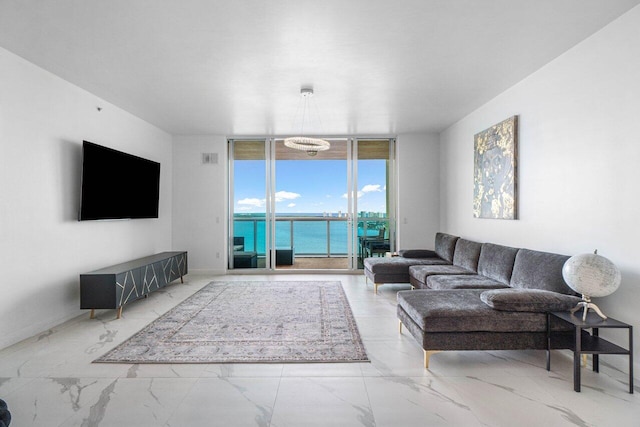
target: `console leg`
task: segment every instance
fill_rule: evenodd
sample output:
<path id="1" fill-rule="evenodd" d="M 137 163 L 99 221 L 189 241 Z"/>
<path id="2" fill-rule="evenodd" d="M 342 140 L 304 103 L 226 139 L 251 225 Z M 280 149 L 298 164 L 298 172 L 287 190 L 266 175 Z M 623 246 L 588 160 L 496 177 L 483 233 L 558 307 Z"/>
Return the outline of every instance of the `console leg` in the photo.
<path id="1" fill-rule="evenodd" d="M 183 276 L 182 275 L 180 277 L 182 285 L 184 283 Z"/>
<path id="2" fill-rule="evenodd" d="M 120 319 L 122 314 L 122 310 L 123 308 L 124 307 L 120 306 L 117 311 L 117 319 Z"/>
<path id="3" fill-rule="evenodd" d="M 94 319 L 95 313 L 95 309 L 91 309 L 90 315 L 90 319 Z"/>

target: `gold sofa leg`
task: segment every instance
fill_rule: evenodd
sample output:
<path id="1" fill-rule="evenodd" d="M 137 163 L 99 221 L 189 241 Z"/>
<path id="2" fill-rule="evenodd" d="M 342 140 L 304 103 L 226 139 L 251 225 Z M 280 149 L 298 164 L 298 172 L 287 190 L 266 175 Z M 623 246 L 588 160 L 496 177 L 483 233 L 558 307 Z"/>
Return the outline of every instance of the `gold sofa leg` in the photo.
<path id="1" fill-rule="evenodd" d="M 402 325 L 403 325 L 401 320 L 399 320 L 399 333 L 402 334 Z"/>
<path id="2" fill-rule="evenodd" d="M 438 350 L 424 350 L 424 365 L 425 369 L 428 369 L 429 367 L 429 362 L 430 358 L 433 354 L 441 352 Z"/>
<path id="3" fill-rule="evenodd" d="M 377 294 L 378 292 L 378 286 L 381 284 L 375 283 L 374 284 L 374 294 Z"/>

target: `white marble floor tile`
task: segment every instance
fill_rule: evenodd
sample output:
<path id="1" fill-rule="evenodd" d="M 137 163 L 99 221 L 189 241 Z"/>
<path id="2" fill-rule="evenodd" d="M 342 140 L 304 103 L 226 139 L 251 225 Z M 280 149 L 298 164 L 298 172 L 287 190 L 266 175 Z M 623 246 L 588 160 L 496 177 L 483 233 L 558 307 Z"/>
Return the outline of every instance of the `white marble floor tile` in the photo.
<path id="1" fill-rule="evenodd" d="M 360 316 L 356 317 L 356 321 L 362 339 L 370 341 L 391 340 L 396 340 L 403 337 L 399 334 L 398 323 L 394 313 L 392 318 L 390 314 L 383 316 Z M 405 333 L 405 338 L 414 340 L 411 336 Z"/>
<path id="2" fill-rule="evenodd" d="M 295 378 L 282 378 L 274 411 L 271 426 L 283 427 L 288 426 L 375 426 L 372 412 L 365 386 L 362 378 L 323 378 L 319 377 L 307 378 L 297 377 Z"/>
<path id="3" fill-rule="evenodd" d="M 407 427 L 416 426 L 478 426 L 482 425 L 473 413 L 471 407 L 467 405 L 454 388 L 448 384 L 446 380 L 433 377 L 377 377 L 365 378 L 366 386 L 377 427 L 387 426 L 391 427 L 400 426 Z"/>
<path id="4" fill-rule="evenodd" d="M 537 382 L 533 378 L 505 376 L 485 376 L 451 377 L 447 379 L 462 398 L 468 405 L 483 425 L 500 427 L 517 425 L 525 427 L 554 426 L 589 426 L 594 424 L 575 407 L 556 400 L 545 385 Z"/>
<path id="5" fill-rule="evenodd" d="M 124 365 L 128 368 L 124 377 L 127 378 L 170 378 L 198 378 L 204 375 L 204 373 L 208 365 L 202 364 L 150 364 L 134 364 Z"/>
<path id="6" fill-rule="evenodd" d="M 184 399 L 180 403 L 166 425 L 173 427 L 182 427 L 219 426 L 223 427 L 236 426 L 266 426 L 270 425 L 279 385 L 280 378 L 245 378 L 228 377 L 224 378 L 199 378 Z"/>
<path id="7" fill-rule="evenodd" d="M 293 364 L 287 364 L 283 366 L 282 376 L 285 377 L 362 377 L 362 373 L 361 366 L 368 363 L 312 363 L 308 364 L 302 363 L 297 363 Z"/>
<path id="8" fill-rule="evenodd" d="M 582 368 L 582 377 L 581 392 L 577 393 L 573 390 L 573 380 L 572 375 L 568 378 L 556 376 L 551 376 L 547 378 L 532 378 L 532 380 L 545 389 L 551 397 L 549 404 L 554 407 L 567 412 L 572 412 L 577 414 L 590 425 L 604 426 L 613 425 L 621 427 L 635 427 L 640 425 L 640 395 L 636 393 L 632 394 L 628 393 L 628 382 L 621 383 L 618 379 L 609 376 L 591 372 L 589 368 Z"/>
<path id="9" fill-rule="evenodd" d="M 205 369 L 201 376 L 204 377 L 215 377 L 219 378 L 230 377 L 273 377 L 277 378 L 281 377 L 284 366 L 283 364 L 275 363 L 271 364 L 211 364 L 205 365 Z"/>
<path id="10" fill-rule="evenodd" d="M 61 426 L 74 416 L 83 419 L 89 417 L 91 406 L 100 399 L 101 393 L 117 381 L 106 378 L 39 378 L 34 379 L 24 386 L 13 392 L 3 396 L 8 406 L 12 416 L 11 426 Z"/>
<path id="11" fill-rule="evenodd" d="M 404 340 L 396 338 L 391 340 L 365 340 L 364 344 L 370 359 L 372 363 L 360 365 L 364 376 L 408 376 L 415 377 L 432 375 L 430 372 L 424 369 L 423 360 L 423 352 L 420 346 L 413 340 Z"/>
<path id="12" fill-rule="evenodd" d="M 101 391 L 97 399 L 90 402 L 90 406 L 67 420 L 60 425 L 65 427 L 78 426 L 121 426 L 154 427 L 164 425 L 176 409 L 179 404 L 193 387 L 198 379 L 136 378 L 120 378 L 106 385 Z"/>

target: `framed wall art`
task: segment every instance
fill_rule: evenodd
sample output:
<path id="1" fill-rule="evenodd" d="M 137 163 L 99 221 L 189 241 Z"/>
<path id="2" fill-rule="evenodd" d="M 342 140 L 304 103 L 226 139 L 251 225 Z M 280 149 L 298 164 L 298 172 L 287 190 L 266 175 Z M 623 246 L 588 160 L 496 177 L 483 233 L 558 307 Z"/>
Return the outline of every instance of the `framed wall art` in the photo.
<path id="1" fill-rule="evenodd" d="M 509 219 L 517 219 L 517 150 L 518 116 L 513 116 L 479 133 L 474 136 L 474 188 L 473 211 L 474 218 Z"/>

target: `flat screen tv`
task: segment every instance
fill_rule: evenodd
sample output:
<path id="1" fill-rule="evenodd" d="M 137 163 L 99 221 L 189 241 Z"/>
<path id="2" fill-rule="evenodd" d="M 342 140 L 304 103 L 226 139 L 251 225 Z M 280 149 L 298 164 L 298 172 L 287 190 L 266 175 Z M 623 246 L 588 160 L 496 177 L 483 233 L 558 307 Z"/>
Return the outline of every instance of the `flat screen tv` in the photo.
<path id="1" fill-rule="evenodd" d="M 83 140 L 83 155 L 81 193 L 81 202 L 79 214 L 79 221 L 92 220 L 134 219 L 141 218 L 158 218 L 160 167 L 160 163 L 142 158 Z"/>

